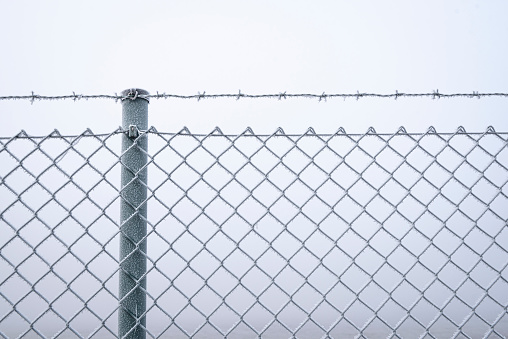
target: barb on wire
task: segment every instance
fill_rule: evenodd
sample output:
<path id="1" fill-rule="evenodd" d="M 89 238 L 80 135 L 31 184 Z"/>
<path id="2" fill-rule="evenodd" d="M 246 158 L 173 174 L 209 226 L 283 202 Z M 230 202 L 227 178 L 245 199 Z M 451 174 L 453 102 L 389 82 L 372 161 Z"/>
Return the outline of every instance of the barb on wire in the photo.
<path id="1" fill-rule="evenodd" d="M 326 101 L 331 98 L 342 98 L 345 100 L 350 98 L 358 100 L 361 98 L 393 98 L 396 100 L 399 98 L 404 98 L 427 97 L 432 99 L 451 98 L 475 98 L 479 99 L 483 97 L 508 97 L 508 92 L 497 92 L 481 93 L 477 91 L 470 93 L 442 93 L 437 89 L 429 93 L 406 93 L 396 90 L 395 93 L 368 93 L 356 91 L 356 93 L 344 93 L 326 94 L 324 91 L 322 94 L 302 93 L 288 93 L 285 91 L 274 94 L 250 94 L 242 93 L 240 89 L 238 93 L 212 94 L 206 94 L 206 91 L 200 92 L 194 95 L 185 95 L 161 93 L 157 91 L 156 94 L 138 94 L 134 98 L 139 98 L 148 99 L 152 98 L 157 99 L 195 99 L 199 101 L 203 99 L 234 98 L 238 101 L 240 98 L 261 99 L 275 99 L 300 98 L 317 99 L 320 101 Z M 94 99 L 111 99 L 115 101 L 129 99 L 133 99 L 133 96 L 125 96 L 117 94 L 111 95 L 103 94 L 93 95 L 77 94 L 73 92 L 69 95 L 40 95 L 36 94 L 32 91 L 31 95 L 7 96 L 0 96 L 0 100 L 28 100 L 32 103 L 37 100 L 63 100 L 70 99 L 74 101 Z"/>

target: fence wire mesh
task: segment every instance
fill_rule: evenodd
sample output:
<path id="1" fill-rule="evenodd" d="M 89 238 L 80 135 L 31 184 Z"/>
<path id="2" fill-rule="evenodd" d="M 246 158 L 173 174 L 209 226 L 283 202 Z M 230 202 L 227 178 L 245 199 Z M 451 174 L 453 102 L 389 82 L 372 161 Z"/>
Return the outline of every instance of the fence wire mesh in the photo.
<path id="1" fill-rule="evenodd" d="M 371 130 L 364 134 L 348 134 L 342 130 L 330 135 L 317 135 L 312 129 L 301 135 L 289 135 L 280 130 L 270 135 L 256 135 L 249 129 L 239 135 L 225 135 L 218 129 L 204 136 L 183 130 L 178 133 L 158 133 L 154 128 L 141 132 L 140 138 L 148 138 L 146 201 L 148 230 L 145 238 L 135 244 L 139 251 L 146 242 L 146 305 L 144 330 L 149 338 L 212 337 L 255 338 L 430 337 L 505 338 L 508 334 L 508 226 L 508 133 L 499 133 L 490 128 L 485 133 L 466 133 L 462 128 L 453 133 L 437 133 L 431 128 L 427 133 L 411 134 L 402 129 L 393 134 L 381 134 Z M 57 131 L 45 137 L 30 137 L 24 133 L 0 140 L 0 337 L 117 338 L 119 305 L 119 252 L 122 155 L 120 145 L 126 131 L 118 130 L 110 134 L 93 134 L 90 130 L 78 136 L 61 136 Z"/>

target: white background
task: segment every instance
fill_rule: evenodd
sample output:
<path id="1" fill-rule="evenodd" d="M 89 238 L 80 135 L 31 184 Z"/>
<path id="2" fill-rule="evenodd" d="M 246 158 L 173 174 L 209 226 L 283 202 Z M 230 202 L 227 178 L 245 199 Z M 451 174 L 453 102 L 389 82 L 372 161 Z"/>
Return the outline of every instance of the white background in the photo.
<path id="1" fill-rule="evenodd" d="M 42 95 L 97 94 L 114 94 L 131 87 L 182 95 L 232 93 L 264 94 L 271 93 L 396 93 L 433 93 L 508 92 L 508 52 L 506 40 L 508 35 L 508 0 L 355 1 L 101 1 L 0 1 L 0 96 L 38 94 Z M 332 99 L 320 102 L 316 99 L 262 99 L 152 100 L 149 107 L 149 122 L 161 132 L 176 132 L 186 126 L 193 132 L 208 133 L 217 125 L 226 133 L 240 133 L 250 126 L 257 133 L 273 133 L 280 125 L 287 133 L 304 133 L 310 126 L 320 133 L 331 133 L 343 126 L 347 132 L 364 133 L 371 125 L 379 132 L 395 132 L 401 126 L 412 132 L 423 132 L 433 125 L 440 132 L 455 131 L 459 125 L 471 132 L 482 132 L 491 124 L 498 131 L 508 132 L 508 97 L 439 99 L 421 98 L 377 99 Z M 12 136 L 23 129 L 32 135 L 45 135 L 56 129 L 65 134 L 79 134 L 89 128 L 98 133 L 113 132 L 121 123 L 121 105 L 113 100 L 20 101 L 0 101 L 0 137 Z M 62 216 L 48 208 L 48 218 L 64 218 L 71 208 L 87 223 L 95 211 L 85 204 L 73 209 L 74 199 L 83 193 L 76 189 L 50 196 L 35 185 L 34 193 L 19 187 L 20 196 L 4 190 L 1 202 L 21 201 L 36 205 L 38 198 L 53 199 L 69 204 L 68 210 L 59 209 Z M 49 221 L 34 232 L 24 219 L 32 215 L 18 205 L 20 211 L 12 208 L 2 217 L 22 227 L 21 236 L 36 243 L 50 225 L 56 224 L 56 231 L 80 234 L 82 225 L 76 225 L 77 231 L 56 221 Z M 8 185 L 30 185 L 33 179 L 18 169 L 4 178 Z M 34 303 L 26 297 L 24 314 L 45 312 L 46 305 L 37 296 Z M 74 314 L 74 307 L 82 307 L 80 302 L 62 298 L 56 303 L 58 311 Z M 3 286 L 8 293 L 29 293 L 34 286 L 17 284 L 18 278 Z M 35 275 L 45 273 L 46 266 L 29 261 L 18 269 Z M 96 287 L 88 276 L 71 287 L 83 294 Z M 82 247 L 73 247 L 71 252 L 87 258 L 94 250 L 83 236 Z M 502 210 L 505 200 L 498 190 L 478 186 L 477 190 L 499 195 L 492 208 Z M 47 257 L 55 257 L 69 249 L 50 245 L 38 246 L 37 253 L 47 248 Z M 36 173 L 30 166 L 43 167 L 48 159 L 24 159 L 23 169 Z M 73 175 L 82 185 L 98 179 L 86 171 Z M 13 316 L 20 324 L 4 322 L 3 326 L 9 330 L 26 329 L 26 323 Z M 66 183 L 39 176 L 36 180 L 55 188 Z M 61 272 L 82 269 L 79 265 L 62 260 Z M 77 165 L 70 152 L 59 164 L 60 168 Z M 3 253 L 19 259 L 24 253 L 14 245 Z M 108 236 L 106 227 L 96 222 L 89 230 Z M 110 297 L 96 308 L 105 312 L 101 305 L 115 309 L 117 301 Z M 168 281 L 152 279 L 150 275 L 148 282 L 157 288 L 165 288 Z M 182 253 L 191 248 L 189 240 L 183 240 L 175 246 Z M 505 172 L 500 170 L 492 174 L 504 188 Z M 79 316 L 72 326 L 97 323 Z M 493 317 L 504 311 L 486 302 Z M 69 287 L 61 283 L 47 290 L 51 293 Z M 472 298 L 479 289 L 464 289 L 466 297 Z M 163 221 L 157 229 L 175 230 L 166 226 L 175 221 Z M 104 199 L 105 187 L 90 193 Z M 354 308 L 351 317 L 371 314 Z M 504 282 L 489 291 L 502 294 Z M 183 275 L 176 285 L 191 286 Z M 232 257 L 234 265 L 249 267 L 239 259 Z M 10 172 L 5 160 L 0 166 L 4 174 Z M 111 261 L 100 268 L 106 271 L 115 263 Z M 12 306 L 5 301 L 0 307 L 10 311 Z M 460 207 L 474 215 L 479 209 Z M 162 189 L 155 194 L 159 197 L 170 194 Z M 356 287 L 360 279 L 353 275 L 350 279 Z M 478 247 L 483 238 L 471 236 Z M 506 258 L 503 253 L 493 262 L 502 262 Z M 442 271 L 459 280 L 462 275 Z M 369 225 L 359 223 L 358 229 L 367 230 Z M 351 248 L 361 246 L 347 238 Z M 110 280 L 111 291 L 117 287 L 116 281 Z M 109 227 L 116 233 L 116 224 L 110 222 Z M 206 199 L 206 195 L 198 190 L 197 196 Z M 445 296 L 438 295 L 435 300 L 446 300 Z M 235 296 L 240 303 L 248 298 Z M 110 319 L 116 329 L 116 316 Z M 399 315 L 385 308 L 394 318 Z M 153 219 L 157 211 L 150 206 Z M 158 172 L 165 181 L 167 173 Z M 207 224 L 194 223 L 191 228 Z M 484 269 L 486 279 L 491 271 Z M 246 246 L 258 246 L 254 241 Z M 197 264 L 209 268 L 205 262 Z"/>
<path id="2" fill-rule="evenodd" d="M 114 94 L 131 87 L 143 88 L 151 92 L 191 95 L 199 92 L 264 94 L 269 93 L 357 93 L 431 92 L 437 89 L 442 93 L 507 92 L 508 52 L 506 41 L 508 34 L 508 2 L 461 0 L 439 1 L 183 1 L 2 1 L 0 27 L 2 34 L 0 60 L 0 95 L 29 95 L 32 91 L 41 95 L 88 94 Z M 439 131 L 454 131 L 461 124 L 468 131 L 483 131 L 491 124 L 499 131 L 507 131 L 507 98 L 458 99 L 400 98 L 394 99 L 335 99 L 324 102 L 307 99 L 266 99 L 160 100 L 153 100 L 150 105 L 150 123 L 160 131 L 175 132 L 187 125 L 193 132 L 208 133 L 217 125 L 226 133 L 240 133 L 249 125 L 258 133 L 272 133 L 280 125 L 287 132 L 302 133 L 310 126 L 318 132 L 335 132 L 341 125 L 349 132 L 365 132 L 370 125 L 382 132 L 395 132 L 400 125 L 413 132 L 425 131 L 432 124 Z M 89 127 L 95 132 L 110 132 L 121 124 L 121 105 L 110 100 L 35 102 L 25 101 L 0 101 L 1 136 L 11 136 L 24 129 L 31 135 L 47 134 L 57 127 L 64 134 L 80 133 Z"/>

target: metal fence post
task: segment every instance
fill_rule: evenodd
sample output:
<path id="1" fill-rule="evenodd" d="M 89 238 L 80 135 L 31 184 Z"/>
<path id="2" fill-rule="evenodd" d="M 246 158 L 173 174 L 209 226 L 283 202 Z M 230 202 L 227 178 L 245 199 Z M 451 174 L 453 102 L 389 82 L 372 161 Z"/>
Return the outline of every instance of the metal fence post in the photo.
<path id="1" fill-rule="evenodd" d="M 120 240 L 119 302 L 119 338 L 142 339 L 146 338 L 146 319 L 144 314 L 146 309 L 146 242 L 147 226 L 146 222 L 147 210 L 146 202 L 147 194 L 147 168 L 146 170 L 148 141 L 146 135 L 139 135 L 139 130 L 148 130 L 148 106 L 149 100 L 145 96 L 149 94 L 147 91 L 139 89 L 130 89 L 122 91 L 122 126 L 127 132 L 122 139 L 121 173 Z"/>

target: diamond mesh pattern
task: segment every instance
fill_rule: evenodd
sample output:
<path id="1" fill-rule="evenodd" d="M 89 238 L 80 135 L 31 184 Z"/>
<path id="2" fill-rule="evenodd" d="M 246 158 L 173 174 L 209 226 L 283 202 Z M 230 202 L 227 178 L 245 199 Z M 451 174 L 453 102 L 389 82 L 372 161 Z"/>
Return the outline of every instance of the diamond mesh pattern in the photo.
<path id="1" fill-rule="evenodd" d="M 146 333 L 149 338 L 184 337 L 280 338 L 359 337 L 478 337 L 500 338 L 508 336 L 508 227 L 508 134 L 489 129 L 484 133 L 472 134 L 460 129 L 455 133 L 408 134 L 402 129 L 394 134 L 380 134 L 371 129 L 365 134 L 346 134 L 342 129 L 332 135 L 318 135 L 311 129 L 302 135 L 289 135 L 280 130 L 271 135 L 256 135 L 249 129 L 238 135 L 225 135 L 218 129 L 207 135 L 192 134 L 185 129 L 176 134 L 160 133 L 153 129 L 145 132 L 149 139 L 147 199 L 147 288 Z M 0 335 L 4 337 L 117 337 L 119 301 L 118 288 L 119 271 L 121 138 L 123 131 L 119 130 L 105 136 L 87 131 L 80 136 L 66 137 L 57 132 L 40 139 L 22 133 L 11 139 L 0 139 Z"/>

